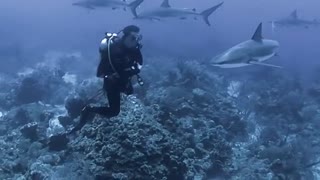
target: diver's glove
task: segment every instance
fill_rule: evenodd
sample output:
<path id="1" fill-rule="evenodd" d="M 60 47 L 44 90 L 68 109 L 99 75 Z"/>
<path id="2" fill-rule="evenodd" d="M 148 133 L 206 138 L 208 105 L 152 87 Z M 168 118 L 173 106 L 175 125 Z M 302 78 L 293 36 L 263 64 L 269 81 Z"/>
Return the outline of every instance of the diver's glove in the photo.
<path id="1" fill-rule="evenodd" d="M 116 79 L 120 78 L 120 75 L 118 73 L 114 73 L 110 75 L 105 75 L 104 78 L 107 79 L 113 79 L 111 80 Z"/>
<path id="2" fill-rule="evenodd" d="M 140 73 L 140 69 L 132 67 L 131 69 L 131 73 L 132 75 L 136 75 Z"/>
<path id="3" fill-rule="evenodd" d="M 136 63 L 133 67 L 132 65 L 130 69 L 131 76 L 133 76 L 139 74 L 141 72 L 139 67 L 138 67 Z"/>
<path id="4" fill-rule="evenodd" d="M 140 69 L 139 69 L 134 66 L 132 66 L 132 67 L 124 69 L 123 73 L 122 74 L 126 77 L 131 77 L 140 73 Z"/>
<path id="5" fill-rule="evenodd" d="M 137 75 L 137 81 L 140 86 L 143 86 L 144 84 L 144 82 L 140 75 L 137 74 L 136 77 Z"/>
<path id="6" fill-rule="evenodd" d="M 142 71 L 140 70 L 142 66 L 138 64 L 135 64 L 135 65 L 131 67 L 131 76 L 135 76 L 137 77 L 137 81 L 140 86 L 143 86 L 144 84 L 144 83 L 140 75 L 138 74 Z"/>
<path id="7" fill-rule="evenodd" d="M 104 78 L 104 86 L 103 84 L 105 90 L 106 88 L 107 90 L 107 83 L 106 82 L 114 83 L 118 80 L 119 80 L 120 77 L 118 73 L 114 73 L 110 75 L 106 75 Z"/>

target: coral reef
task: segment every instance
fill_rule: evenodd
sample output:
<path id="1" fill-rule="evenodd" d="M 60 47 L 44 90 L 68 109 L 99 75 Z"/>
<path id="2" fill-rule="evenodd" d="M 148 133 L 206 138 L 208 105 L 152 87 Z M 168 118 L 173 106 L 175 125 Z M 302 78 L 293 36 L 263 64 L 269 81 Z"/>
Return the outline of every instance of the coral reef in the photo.
<path id="1" fill-rule="evenodd" d="M 102 87 L 102 81 L 94 79 L 81 80 L 65 75 L 70 73 L 67 67 L 60 69 L 57 65 L 50 67 L 38 66 L 27 73 L 23 73 L 8 81 L 0 81 L 6 88 L 0 90 L 0 179 L 44 179 L 123 180 L 127 179 L 166 180 L 191 180 L 230 179 L 234 180 L 251 179 L 279 180 L 284 179 L 319 179 L 318 153 L 320 149 L 319 116 L 320 106 L 316 97 L 318 81 L 314 81 L 312 86 L 305 88 L 300 84 L 298 79 L 277 71 L 267 71 L 264 77 L 256 75 L 228 76 L 218 72 L 211 72 L 205 65 L 195 60 L 176 60 L 167 67 L 159 66 L 159 70 L 147 64 L 141 76 L 145 79 L 145 86 L 139 87 L 134 83 L 135 95 L 122 96 L 121 111 L 118 117 L 108 118 L 97 115 L 76 134 L 68 136 L 64 133 L 78 123 L 81 109 L 87 104 L 91 103 L 97 105 L 106 104 L 106 99 L 103 95 L 95 96 Z M 55 55 L 65 60 L 72 61 L 81 56 L 72 55 L 68 56 Z M 161 64 L 154 58 L 149 61 Z M 59 64 L 64 63 L 54 59 L 52 61 Z"/>

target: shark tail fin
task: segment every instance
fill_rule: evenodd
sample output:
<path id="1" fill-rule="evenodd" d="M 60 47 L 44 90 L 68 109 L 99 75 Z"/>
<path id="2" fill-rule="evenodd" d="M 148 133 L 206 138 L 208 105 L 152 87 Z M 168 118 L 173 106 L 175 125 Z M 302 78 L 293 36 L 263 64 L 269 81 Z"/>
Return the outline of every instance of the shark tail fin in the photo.
<path id="1" fill-rule="evenodd" d="M 211 25 L 209 21 L 209 16 L 221 6 L 223 5 L 223 2 L 219 4 L 208 9 L 207 9 L 200 13 L 200 14 L 203 18 L 206 24 L 209 26 Z"/>
<path id="2" fill-rule="evenodd" d="M 259 41 L 259 42 L 263 39 L 262 34 L 262 23 L 260 23 L 257 28 L 254 34 L 251 39 L 255 41 Z"/>
<path id="3" fill-rule="evenodd" d="M 136 10 L 137 8 L 144 0 L 136 0 L 132 2 L 128 5 L 130 7 L 131 11 L 134 16 L 134 17 L 138 17 Z"/>

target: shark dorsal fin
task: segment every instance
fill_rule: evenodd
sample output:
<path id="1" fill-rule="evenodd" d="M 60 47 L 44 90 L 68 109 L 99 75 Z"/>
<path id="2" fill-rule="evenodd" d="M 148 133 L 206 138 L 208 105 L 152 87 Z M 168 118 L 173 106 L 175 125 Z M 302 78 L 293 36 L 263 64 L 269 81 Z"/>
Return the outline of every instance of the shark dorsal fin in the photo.
<path id="1" fill-rule="evenodd" d="M 166 8 L 170 8 L 171 7 L 169 3 L 169 0 L 163 0 L 163 3 L 162 1 L 161 7 Z"/>
<path id="2" fill-rule="evenodd" d="M 298 19 L 297 10 L 296 8 L 290 15 L 290 17 L 294 19 Z"/>
<path id="3" fill-rule="evenodd" d="M 260 23 L 257 28 L 254 34 L 251 39 L 255 41 L 261 41 L 263 39 L 262 34 L 262 23 Z"/>

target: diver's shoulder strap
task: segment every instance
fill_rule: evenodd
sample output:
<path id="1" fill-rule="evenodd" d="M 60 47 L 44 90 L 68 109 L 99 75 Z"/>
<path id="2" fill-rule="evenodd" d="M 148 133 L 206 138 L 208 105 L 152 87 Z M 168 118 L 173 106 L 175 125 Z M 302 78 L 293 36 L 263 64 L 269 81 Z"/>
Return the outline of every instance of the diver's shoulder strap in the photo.
<path id="1" fill-rule="evenodd" d="M 110 46 L 112 42 L 112 39 L 115 37 L 117 37 L 117 34 L 115 33 L 106 33 L 107 42 L 108 56 L 109 63 L 113 71 L 118 75 L 119 75 L 119 74 L 115 68 L 113 64 L 111 59 L 111 55 Z"/>

